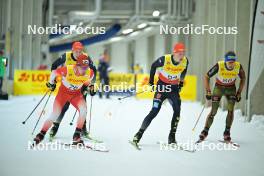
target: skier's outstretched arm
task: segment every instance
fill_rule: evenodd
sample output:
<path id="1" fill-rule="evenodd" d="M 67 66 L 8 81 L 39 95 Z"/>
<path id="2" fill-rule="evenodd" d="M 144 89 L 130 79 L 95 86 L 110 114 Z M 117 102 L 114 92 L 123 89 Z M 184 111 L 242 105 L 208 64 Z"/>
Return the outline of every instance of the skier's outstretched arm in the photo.
<path id="1" fill-rule="evenodd" d="M 183 82 L 187 73 L 189 62 L 187 58 L 187 64 L 185 69 L 184 70 L 181 74 L 180 78 L 180 82 Z"/>
<path id="2" fill-rule="evenodd" d="M 59 75 L 63 75 L 64 77 L 67 73 L 67 67 L 63 66 L 65 67 L 56 68 L 58 69 L 52 71 L 50 77 L 49 82 L 46 83 L 47 88 L 51 90 L 49 91 L 54 91 L 56 87 L 56 77 Z"/>
<path id="3" fill-rule="evenodd" d="M 206 74 L 204 77 L 204 85 L 207 92 L 211 92 L 210 85 L 210 78 L 214 76 L 218 71 L 219 67 L 218 64 L 215 64 Z"/>
<path id="4" fill-rule="evenodd" d="M 164 65 L 165 57 L 163 56 L 159 58 L 151 65 L 150 73 L 149 84 L 152 85 L 154 84 L 154 78 L 156 71 L 156 70 L 158 67 L 162 67 Z"/>
<path id="5" fill-rule="evenodd" d="M 239 87 L 236 93 L 236 100 L 238 103 L 241 99 L 241 93 L 244 87 L 246 79 L 245 73 L 243 69 L 242 65 L 240 65 L 240 69 L 239 73 L 240 81 Z"/>
<path id="6" fill-rule="evenodd" d="M 92 71 L 93 72 L 91 76 L 92 76 L 91 83 L 92 84 L 94 84 L 96 82 L 96 78 L 97 70 L 91 58 L 88 56 L 89 62 L 89 66 Z"/>
<path id="7" fill-rule="evenodd" d="M 66 54 L 65 53 L 58 58 L 58 59 L 53 62 L 51 67 L 51 71 L 54 70 L 55 70 L 60 67 L 63 66 L 64 66 L 66 59 Z"/>
<path id="8" fill-rule="evenodd" d="M 49 83 L 53 84 L 57 83 L 55 81 L 57 76 L 61 75 L 62 76 L 66 76 L 67 74 L 67 67 L 65 66 L 58 68 L 57 69 L 52 71 L 50 76 Z"/>

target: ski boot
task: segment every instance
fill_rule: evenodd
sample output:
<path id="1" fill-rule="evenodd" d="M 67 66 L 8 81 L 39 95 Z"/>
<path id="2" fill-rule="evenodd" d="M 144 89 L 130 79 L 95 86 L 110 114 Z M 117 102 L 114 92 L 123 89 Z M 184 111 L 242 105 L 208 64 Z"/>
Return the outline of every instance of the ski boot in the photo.
<path id="1" fill-rule="evenodd" d="M 136 136 L 134 136 L 132 141 L 128 141 L 135 147 L 136 147 L 136 149 L 140 150 L 141 149 L 138 144 L 143 135 L 144 131 L 145 130 L 140 129 L 135 135 Z"/>
<path id="2" fill-rule="evenodd" d="M 72 145 L 84 145 L 84 143 L 82 139 L 81 138 L 81 134 L 80 136 L 81 132 L 81 129 L 77 129 L 77 127 L 73 136 L 73 140 Z"/>
<path id="3" fill-rule="evenodd" d="M 176 143 L 175 135 L 177 128 L 180 118 L 181 117 L 173 117 L 172 121 L 171 122 L 171 127 L 170 132 L 168 138 L 168 142 L 169 146 L 171 144 L 177 146 L 177 141 Z"/>
<path id="4" fill-rule="evenodd" d="M 53 126 L 50 131 L 49 136 L 49 141 L 52 142 L 55 137 L 56 134 L 58 130 L 60 123 L 56 122 L 55 123 L 54 121 Z"/>
<path id="5" fill-rule="evenodd" d="M 223 135 L 224 137 L 224 141 L 228 143 L 231 142 L 230 131 L 226 131 L 228 130 L 224 131 Z"/>
<path id="6" fill-rule="evenodd" d="M 134 144 L 135 143 L 139 143 L 140 139 L 142 138 L 144 131 L 140 129 L 136 134 L 133 139 Z"/>
<path id="7" fill-rule="evenodd" d="M 33 138 L 34 142 L 31 147 L 33 147 L 37 145 L 43 140 L 46 133 L 47 132 L 42 131 L 41 132 L 37 134 L 35 138 L 34 139 Z"/>
<path id="8" fill-rule="evenodd" d="M 85 120 L 84 125 L 81 132 L 81 136 L 89 140 L 93 140 L 92 139 L 90 136 L 89 132 L 87 130 L 86 126 L 86 122 Z"/>
<path id="9" fill-rule="evenodd" d="M 208 130 L 204 129 L 199 136 L 199 140 L 195 143 L 199 143 L 205 140 L 205 139 L 208 135 Z"/>
<path id="10" fill-rule="evenodd" d="M 172 132 L 169 133 L 168 140 L 168 144 L 172 144 L 177 145 L 177 143 L 175 139 L 175 132 L 170 131 Z"/>

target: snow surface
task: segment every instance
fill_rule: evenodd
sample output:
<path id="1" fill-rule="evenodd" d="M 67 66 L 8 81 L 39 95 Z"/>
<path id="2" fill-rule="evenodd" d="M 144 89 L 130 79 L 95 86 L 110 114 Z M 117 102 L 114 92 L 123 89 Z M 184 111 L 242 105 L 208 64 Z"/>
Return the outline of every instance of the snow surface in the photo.
<path id="1" fill-rule="evenodd" d="M 106 175 L 116 176 L 127 175 L 131 176 L 140 175 L 193 175 L 197 176 L 202 175 L 217 175 L 264 176 L 263 166 L 264 160 L 264 140 L 262 126 L 264 123 L 263 117 L 254 116 L 252 123 L 245 123 L 241 113 L 237 112 L 235 118 L 231 134 L 234 141 L 238 142 L 241 146 L 238 150 L 228 151 L 212 151 L 207 149 L 193 153 L 183 152 L 185 151 L 160 150 L 159 146 L 155 143 L 160 140 L 166 141 L 170 126 L 170 122 L 172 115 L 172 109 L 168 103 L 164 103 L 160 112 L 156 118 L 145 133 L 141 141 L 142 145 L 142 151 L 135 150 L 128 142 L 139 128 L 144 118 L 151 108 L 152 104 L 151 100 L 145 100 L 127 99 L 120 102 L 115 96 L 110 100 L 102 100 L 96 97 L 93 100 L 92 123 L 91 133 L 94 136 L 105 141 L 105 145 L 110 149 L 110 153 L 101 153 L 84 150 L 79 150 L 73 149 L 69 151 L 62 150 L 54 151 L 50 150 L 42 151 L 27 150 L 28 140 L 32 140 L 31 132 L 37 120 L 39 109 L 25 125 L 21 123 L 27 116 L 41 97 L 39 96 L 24 96 L 19 97 L 13 97 L 8 101 L 0 101 L 0 137 L 1 141 L 0 160 L 0 176 L 33 175 L 41 176 L 58 175 L 64 176 L 81 175 L 103 176 Z M 193 141 L 197 140 L 198 136 L 204 125 L 206 116 L 211 109 L 206 108 L 196 129 L 193 133 L 192 130 L 193 126 L 202 108 L 199 103 L 183 102 L 182 105 L 181 118 L 177 133 L 177 142 Z M 217 143 L 217 140 L 222 139 L 223 131 L 225 127 L 225 120 L 226 112 L 219 110 L 211 129 L 208 138 L 208 142 Z M 75 127 L 69 125 L 75 110 L 71 107 L 65 117 L 57 134 L 58 140 L 70 141 L 72 137 Z M 35 133 L 39 132 L 45 118 L 46 119 L 51 111 L 54 97 L 52 97 L 43 117 L 40 122 Z M 86 99 L 90 103 L 90 96 Z M 48 142 L 47 137 L 44 143 Z"/>

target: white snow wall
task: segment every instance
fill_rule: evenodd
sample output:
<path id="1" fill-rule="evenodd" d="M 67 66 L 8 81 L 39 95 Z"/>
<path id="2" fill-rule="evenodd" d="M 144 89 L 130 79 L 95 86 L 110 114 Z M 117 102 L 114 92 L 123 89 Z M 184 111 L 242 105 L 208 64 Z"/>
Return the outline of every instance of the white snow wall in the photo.
<path id="1" fill-rule="evenodd" d="M 264 60 L 263 62 L 264 56 L 264 0 L 258 0 L 258 5 L 257 3 L 255 22 L 253 29 L 252 46 L 250 67 L 248 90 L 248 113 L 249 117 L 254 114 L 264 114 L 263 104 L 264 96 L 263 92 L 264 86 Z"/>

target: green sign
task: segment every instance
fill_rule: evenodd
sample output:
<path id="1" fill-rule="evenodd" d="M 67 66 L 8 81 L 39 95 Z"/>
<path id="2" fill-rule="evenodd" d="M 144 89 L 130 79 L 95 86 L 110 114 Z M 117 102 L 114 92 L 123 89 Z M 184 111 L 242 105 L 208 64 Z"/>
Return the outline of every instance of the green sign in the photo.
<path id="1" fill-rule="evenodd" d="M 7 67 L 8 61 L 8 59 L 4 57 L 1 57 L 0 55 L 0 77 L 4 77 L 5 71 L 5 67 Z"/>

